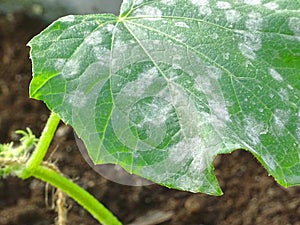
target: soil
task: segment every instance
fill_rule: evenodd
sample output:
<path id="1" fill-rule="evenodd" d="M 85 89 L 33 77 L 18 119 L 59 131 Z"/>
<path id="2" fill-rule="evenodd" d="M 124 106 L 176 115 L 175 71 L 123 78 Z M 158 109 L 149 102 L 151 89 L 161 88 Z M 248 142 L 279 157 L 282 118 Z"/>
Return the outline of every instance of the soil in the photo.
<path id="1" fill-rule="evenodd" d="M 124 186 L 107 180 L 92 170 L 84 160 L 74 140 L 72 129 L 61 123 L 59 130 L 51 147 L 52 154 L 47 159 L 55 163 L 65 175 L 71 178 L 90 192 L 110 209 L 124 224 L 145 225 L 153 225 L 157 224 L 166 225 L 243 225 L 261 224 L 284 225 L 300 225 L 300 187 L 295 187 L 284 189 L 274 181 L 251 154 L 241 150 L 236 151 L 230 155 L 218 156 L 215 162 L 217 176 L 224 193 L 221 197 L 208 196 L 203 194 L 195 194 L 169 189 L 156 185 L 137 187 Z M 20 13 L 12 15 L 0 16 L 0 142 L 16 141 L 19 137 L 14 134 L 15 130 L 30 127 L 35 134 L 40 134 L 49 112 L 43 103 L 28 98 L 28 87 L 31 77 L 31 65 L 28 56 L 29 49 L 25 47 L 26 43 L 46 26 L 39 20 L 27 17 Z M 10 177 L 6 179 L 0 179 L 0 225 L 49 225 L 55 223 L 57 214 L 51 206 L 54 200 L 54 190 L 50 187 L 46 188 L 44 183 L 34 179 L 22 180 L 15 177 Z M 68 225 L 94 225 L 98 224 L 87 212 L 70 199 L 68 199 Z"/>

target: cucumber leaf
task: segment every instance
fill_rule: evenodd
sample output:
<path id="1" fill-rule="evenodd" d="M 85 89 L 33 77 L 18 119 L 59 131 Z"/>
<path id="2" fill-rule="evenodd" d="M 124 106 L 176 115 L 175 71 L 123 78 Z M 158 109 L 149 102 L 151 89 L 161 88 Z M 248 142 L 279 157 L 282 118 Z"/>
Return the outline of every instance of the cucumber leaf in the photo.
<path id="1" fill-rule="evenodd" d="M 30 97 L 45 101 L 50 110 L 58 114 L 64 122 L 71 125 L 87 147 L 89 155 L 95 164 L 112 163 L 119 164 L 129 172 L 136 174 L 168 187 L 195 192 L 202 192 L 214 195 L 222 194 L 214 173 L 213 161 L 216 155 L 229 153 L 240 148 L 250 151 L 279 183 L 285 187 L 300 183 L 300 1 L 274 0 L 238 0 L 217 1 L 211 0 L 124 0 L 119 17 L 110 14 L 77 16 L 67 16 L 59 19 L 30 41 L 33 76 L 30 86 Z"/>

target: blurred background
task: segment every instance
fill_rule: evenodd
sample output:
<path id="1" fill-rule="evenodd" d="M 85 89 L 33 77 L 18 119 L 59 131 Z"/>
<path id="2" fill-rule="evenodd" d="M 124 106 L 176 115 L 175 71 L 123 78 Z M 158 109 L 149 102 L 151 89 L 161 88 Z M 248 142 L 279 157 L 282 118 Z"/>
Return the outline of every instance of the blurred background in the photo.
<path id="1" fill-rule="evenodd" d="M 78 0 L 24 0 L 0 0 L 0 13 L 4 14 L 9 14 L 20 11 L 27 13 L 31 16 L 39 17 L 49 22 L 54 20 L 64 15 L 71 14 L 77 14 L 100 13 L 108 13 L 119 14 L 119 11 L 122 0 L 84 0 L 86 1 Z"/>

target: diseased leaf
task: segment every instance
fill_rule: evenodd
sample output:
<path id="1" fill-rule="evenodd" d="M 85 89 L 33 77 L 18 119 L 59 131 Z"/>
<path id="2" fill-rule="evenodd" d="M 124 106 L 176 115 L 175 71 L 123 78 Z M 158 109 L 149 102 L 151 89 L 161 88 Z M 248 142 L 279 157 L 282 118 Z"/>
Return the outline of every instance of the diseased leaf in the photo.
<path id="1" fill-rule="evenodd" d="M 251 152 L 280 184 L 286 187 L 300 183 L 300 40 L 300 1 L 229 0 L 225 1 L 201 0 L 124 0 L 120 17 L 107 14 L 101 15 L 71 16 L 64 17 L 56 21 L 30 42 L 34 76 L 30 86 L 30 97 L 42 100 L 66 122 L 72 126 L 84 142 L 94 163 L 117 163 L 128 171 L 169 187 L 196 192 L 218 195 L 222 193 L 213 171 L 213 160 L 217 154 L 229 153 L 238 148 L 242 148 Z"/>

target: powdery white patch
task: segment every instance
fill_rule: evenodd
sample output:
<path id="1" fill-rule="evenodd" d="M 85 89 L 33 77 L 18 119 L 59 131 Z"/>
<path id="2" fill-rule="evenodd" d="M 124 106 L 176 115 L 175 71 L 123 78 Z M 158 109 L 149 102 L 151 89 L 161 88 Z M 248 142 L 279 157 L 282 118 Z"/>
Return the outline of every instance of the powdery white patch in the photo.
<path id="1" fill-rule="evenodd" d="M 238 47 L 241 52 L 243 55 L 244 56 L 249 59 L 252 60 L 254 60 L 256 58 L 256 54 L 252 48 L 244 43 L 239 43 Z"/>
<path id="2" fill-rule="evenodd" d="M 92 33 L 84 40 L 86 44 L 91 45 L 98 45 L 102 43 L 102 36 L 101 31 L 95 31 Z"/>
<path id="3" fill-rule="evenodd" d="M 182 69 L 182 68 L 179 64 L 173 63 L 172 66 L 173 69 L 177 70 L 178 69 Z"/>
<path id="4" fill-rule="evenodd" d="M 176 0 L 162 0 L 161 2 L 166 5 L 171 6 L 172 6 L 176 4 Z"/>
<path id="5" fill-rule="evenodd" d="M 134 83 L 136 83 L 136 90 L 133 90 L 134 94 L 138 96 L 142 95 L 146 90 L 154 81 L 159 75 L 159 73 L 156 67 L 152 67 L 152 68 L 146 70 L 140 74 L 139 73 L 138 80 Z"/>
<path id="6" fill-rule="evenodd" d="M 275 2 L 270 2 L 263 5 L 268 9 L 273 10 L 280 8 L 279 7 L 279 5 Z"/>
<path id="7" fill-rule="evenodd" d="M 267 154 L 265 155 L 261 155 L 262 158 L 265 163 L 270 170 L 275 170 L 276 168 L 276 163 L 273 157 L 272 156 L 272 155 Z"/>
<path id="8" fill-rule="evenodd" d="M 198 7 L 198 10 L 199 14 L 204 15 L 211 15 L 212 11 L 210 7 L 209 6 L 209 1 L 207 0 L 190 0 L 192 4 Z"/>
<path id="9" fill-rule="evenodd" d="M 298 38 L 299 42 L 300 40 L 300 18 L 294 17 L 293 17 L 289 18 L 288 27 L 289 25 L 289 27 L 294 33 Z"/>
<path id="10" fill-rule="evenodd" d="M 283 81 L 283 77 L 273 68 L 271 68 L 270 67 L 269 72 L 273 79 L 278 80 L 276 81 L 282 82 Z"/>
<path id="11" fill-rule="evenodd" d="M 217 8 L 220 9 L 230 9 L 231 8 L 231 4 L 229 2 L 223 1 L 218 1 L 216 5 Z"/>
<path id="12" fill-rule="evenodd" d="M 197 5 L 195 6 L 200 6 L 209 5 L 209 0 L 190 0 L 192 4 Z"/>
<path id="13" fill-rule="evenodd" d="M 212 11 L 210 7 L 208 6 L 202 5 L 204 6 L 199 6 L 199 9 L 198 10 L 201 15 L 207 15 L 205 16 L 211 15 Z"/>
<path id="14" fill-rule="evenodd" d="M 281 99 L 286 102 L 289 101 L 289 94 L 287 90 L 283 88 L 280 88 L 279 92 L 278 93 Z"/>
<path id="15" fill-rule="evenodd" d="M 193 137 L 185 137 L 176 144 L 172 146 L 168 149 L 169 155 L 168 160 L 167 158 L 166 163 L 173 165 L 178 165 L 178 170 L 182 168 L 181 166 L 186 162 L 191 161 L 189 165 L 189 172 L 198 176 L 205 170 L 210 163 L 212 163 L 213 159 L 217 152 L 221 147 L 221 140 L 216 133 L 212 132 L 208 132 L 206 137 L 199 134 Z M 202 127 L 205 129 L 208 129 L 208 121 L 203 123 Z M 207 117 L 210 115 L 203 114 L 202 119 Z"/>
<path id="16" fill-rule="evenodd" d="M 244 0 L 244 4 L 245 3 L 249 5 L 260 5 L 261 4 L 261 0 Z"/>
<path id="17" fill-rule="evenodd" d="M 151 6 L 145 5 L 144 7 L 140 8 L 137 10 L 136 9 L 135 15 L 144 16 L 148 16 L 151 17 L 146 19 L 148 20 L 160 20 L 162 16 L 163 15 L 161 10 L 159 8 Z"/>
<path id="18" fill-rule="evenodd" d="M 229 121 L 230 121 L 230 116 L 228 110 L 226 106 L 222 101 L 218 100 L 219 101 L 210 100 L 209 102 L 209 106 L 213 115 L 210 120 L 211 123 L 214 124 L 214 127 L 220 127 L 224 128 L 225 126 L 226 125 L 222 122 Z"/>
<path id="19" fill-rule="evenodd" d="M 143 3 L 145 1 L 143 0 L 135 0 L 135 5 L 139 5 Z"/>
<path id="20" fill-rule="evenodd" d="M 191 28 L 184 22 L 177 22 L 176 21 L 175 26 L 185 28 Z"/>
<path id="21" fill-rule="evenodd" d="M 98 45 L 93 47 L 92 52 L 98 63 L 103 66 L 107 66 L 108 67 L 110 62 L 111 56 L 111 51 L 100 45 Z"/>
<path id="22" fill-rule="evenodd" d="M 261 42 L 261 38 L 259 34 L 260 33 L 254 32 L 236 31 L 238 33 L 242 34 L 244 41 L 238 45 L 239 49 L 244 56 L 248 59 L 253 60 L 256 58 L 256 51 L 260 50 L 262 46 Z"/>
<path id="23" fill-rule="evenodd" d="M 143 118 L 138 122 L 137 127 L 141 128 L 150 124 L 151 124 L 154 129 L 156 130 L 159 128 L 164 126 L 166 121 L 168 118 L 172 110 L 172 105 L 170 104 L 163 104 L 159 101 L 157 99 L 153 99 L 153 101 L 147 105 L 147 109 L 145 110 L 146 109 L 135 108 L 136 106 L 133 107 L 133 110 L 137 110 L 141 113 L 142 113 Z M 165 136 L 165 133 L 164 135 L 161 136 Z M 151 136 L 151 134 L 148 135 Z"/>
<path id="24" fill-rule="evenodd" d="M 212 78 L 216 80 L 220 78 L 221 78 L 222 74 L 222 70 L 214 66 L 208 66 L 205 71 L 206 71 L 207 74 Z"/>
<path id="25" fill-rule="evenodd" d="M 266 133 L 266 129 L 265 125 L 261 122 L 257 121 L 254 117 L 250 116 L 246 116 L 244 120 L 245 126 L 245 133 L 246 135 L 249 139 L 253 145 L 258 145 L 260 142 L 260 135 Z"/>
<path id="26" fill-rule="evenodd" d="M 62 69 L 63 69 L 64 66 L 66 62 L 66 59 L 57 59 L 54 65 L 55 66 L 55 70 L 60 71 Z"/>
<path id="27" fill-rule="evenodd" d="M 260 29 L 261 29 L 262 23 L 263 22 L 262 15 L 260 13 L 254 12 L 252 12 L 248 14 L 248 18 L 245 23 L 246 27 L 249 31 L 256 31 Z"/>
<path id="28" fill-rule="evenodd" d="M 105 29 L 110 33 L 112 33 L 114 31 L 115 27 L 115 25 L 111 24 L 109 24 L 105 26 Z"/>
<path id="29" fill-rule="evenodd" d="M 62 74 L 63 78 L 68 79 L 75 77 L 79 73 L 80 69 L 80 65 L 78 60 L 76 59 L 71 59 L 67 61 L 62 71 Z"/>
<path id="30" fill-rule="evenodd" d="M 65 16 L 59 19 L 61 22 L 74 22 L 75 20 L 75 16 L 73 15 L 67 15 L 69 16 Z"/>
<path id="31" fill-rule="evenodd" d="M 175 39 L 181 41 L 181 42 L 185 42 L 187 39 L 187 38 L 184 33 L 179 33 L 175 35 Z"/>
<path id="32" fill-rule="evenodd" d="M 286 125 L 288 122 L 290 115 L 290 110 L 288 110 L 276 109 L 273 114 L 274 125 L 274 129 L 281 134 L 283 134 L 285 129 Z"/>
<path id="33" fill-rule="evenodd" d="M 213 33 L 212 35 L 212 39 L 217 40 L 219 37 L 220 36 L 216 33 Z"/>
<path id="34" fill-rule="evenodd" d="M 229 21 L 227 22 L 232 24 L 238 22 L 240 20 L 241 16 L 240 12 L 237 11 L 232 9 L 233 10 L 228 10 L 225 12 L 226 20 Z"/>
<path id="35" fill-rule="evenodd" d="M 66 100 L 70 105 L 71 103 L 72 107 L 77 108 L 85 107 L 87 103 L 88 99 L 86 96 L 86 94 L 82 91 L 76 90 L 66 96 Z"/>

